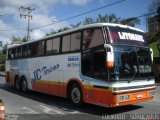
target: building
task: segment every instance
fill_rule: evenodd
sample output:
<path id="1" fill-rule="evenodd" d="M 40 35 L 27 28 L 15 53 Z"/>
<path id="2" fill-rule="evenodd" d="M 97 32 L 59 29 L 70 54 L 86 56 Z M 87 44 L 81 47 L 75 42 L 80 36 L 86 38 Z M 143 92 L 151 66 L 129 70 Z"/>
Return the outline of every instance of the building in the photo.
<path id="1" fill-rule="evenodd" d="M 160 23 L 158 23 L 157 18 L 157 16 L 153 16 L 155 17 L 151 17 L 147 19 L 148 23 L 148 32 L 157 32 L 155 31 L 160 30 Z"/>

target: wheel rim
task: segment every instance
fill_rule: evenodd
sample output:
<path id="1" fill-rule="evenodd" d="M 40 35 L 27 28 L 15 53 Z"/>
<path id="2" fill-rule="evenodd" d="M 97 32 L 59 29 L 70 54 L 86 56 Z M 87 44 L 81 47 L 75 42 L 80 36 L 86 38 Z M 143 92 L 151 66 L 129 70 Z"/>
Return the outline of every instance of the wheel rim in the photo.
<path id="1" fill-rule="evenodd" d="M 16 80 L 16 88 L 18 91 L 20 87 L 19 84 L 19 80 Z"/>
<path id="2" fill-rule="evenodd" d="M 78 88 L 73 88 L 71 94 L 72 101 L 75 103 L 79 103 L 81 98 L 81 95 L 79 94 L 81 94 Z"/>
<path id="3" fill-rule="evenodd" d="M 22 90 L 25 91 L 26 91 L 27 85 L 26 81 L 24 80 L 23 79 L 22 86 Z"/>

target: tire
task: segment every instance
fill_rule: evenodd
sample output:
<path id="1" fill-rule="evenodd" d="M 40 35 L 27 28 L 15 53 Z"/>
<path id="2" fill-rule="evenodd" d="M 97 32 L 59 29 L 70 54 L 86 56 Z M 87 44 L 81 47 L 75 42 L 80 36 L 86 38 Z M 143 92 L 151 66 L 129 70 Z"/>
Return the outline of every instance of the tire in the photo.
<path id="1" fill-rule="evenodd" d="M 15 85 L 14 86 L 17 91 L 21 91 L 21 82 L 19 78 L 17 76 L 15 79 Z"/>
<path id="2" fill-rule="evenodd" d="M 26 92 L 28 88 L 27 80 L 24 78 L 22 78 L 21 87 L 23 92 Z"/>
<path id="3" fill-rule="evenodd" d="M 80 85 L 76 83 L 75 83 L 71 85 L 69 91 L 69 98 L 72 104 L 77 105 L 75 106 L 79 106 L 83 104 L 83 95 Z"/>

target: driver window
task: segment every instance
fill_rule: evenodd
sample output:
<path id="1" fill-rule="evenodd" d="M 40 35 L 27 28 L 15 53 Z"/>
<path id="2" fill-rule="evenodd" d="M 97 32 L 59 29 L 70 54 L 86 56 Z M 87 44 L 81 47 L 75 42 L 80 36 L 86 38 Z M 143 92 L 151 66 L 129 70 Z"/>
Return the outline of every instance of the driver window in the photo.
<path id="1" fill-rule="evenodd" d="M 105 56 L 104 41 L 102 31 L 103 30 L 99 29 L 95 28 L 97 29 L 88 29 L 83 31 L 83 44 L 82 61 L 82 73 L 84 76 L 88 76 L 96 79 L 105 80 L 107 79 L 107 72 L 105 68 Z"/>

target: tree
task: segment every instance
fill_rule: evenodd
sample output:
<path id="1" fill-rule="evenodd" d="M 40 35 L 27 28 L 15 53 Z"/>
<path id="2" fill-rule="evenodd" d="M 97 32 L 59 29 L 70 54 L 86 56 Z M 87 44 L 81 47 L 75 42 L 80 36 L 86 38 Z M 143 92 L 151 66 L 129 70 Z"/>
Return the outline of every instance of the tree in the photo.
<path id="1" fill-rule="evenodd" d="M 101 23 L 103 23 L 108 22 L 107 18 L 109 17 L 105 15 L 106 16 L 101 16 L 103 15 L 99 14 L 97 20 L 96 18 L 96 22 Z"/>
<path id="2" fill-rule="evenodd" d="M 148 9 L 149 13 L 156 13 L 158 9 L 160 6 L 160 0 L 152 0 L 152 3 L 150 4 Z"/>
<path id="3" fill-rule="evenodd" d="M 57 32 L 61 32 L 71 29 L 68 27 L 65 27 L 61 28 L 58 30 L 57 31 Z"/>
<path id="4" fill-rule="evenodd" d="M 51 29 L 51 32 L 46 34 L 46 36 L 50 36 L 49 35 L 57 33 L 57 31 L 53 29 Z"/>
<path id="5" fill-rule="evenodd" d="M 71 24 L 70 26 L 73 28 L 75 28 L 80 26 L 82 22 L 78 22 L 77 24 Z"/>
<path id="6" fill-rule="evenodd" d="M 160 30 L 155 31 L 157 32 L 150 32 L 146 34 L 147 39 L 149 43 L 154 42 L 160 39 Z"/>
<path id="7" fill-rule="evenodd" d="M 83 20 L 83 25 L 91 24 L 95 23 L 94 19 L 92 18 L 86 17 L 88 18 L 85 18 L 84 22 Z"/>
<path id="8" fill-rule="evenodd" d="M 118 17 L 114 14 L 109 14 L 109 15 L 107 14 L 103 16 L 104 15 L 99 14 L 97 18 L 95 19 L 88 17 L 87 16 L 83 22 L 80 22 L 74 25 L 72 24 L 70 25 L 72 29 L 73 28 L 79 27 L 82 23 L 84 25 L 96 23 L 107 23 L 105 22 L 112 23 L 119 23 L 131 26 L 135 26 L 136 24 L 140 24 L 140 19 L 138 18 L 133 17 L 133 18 L 126 19 L 122 19 L 119 17 Z M 65 28 L 61 28 L 58 30 L 53 30 L 52 28 L 51 32 L 46 34 L 46 36 L 49 35 L 64 31 L 71 29 L 68 27 L 63 27 Z"/>
<path id="9" fill-rule="evenodd" d="M 2 51 L 3 54 L 6 54 L 7 48 L 7 44 L 4 44 Z"/>
<path id="10" fill-rule="evenodd" d="M 124 19 L 120 21 L 120 23 L 126 25 L 134 27 L 136 24 L 140 24 L 140 22 L 141 22 L 139 18 L 135 17 L 131 17 L 133 18 Z"/>
<path id="11" fill-rule="evenodd" d="M 4 63 L 3 64 L 5 63 L 5 54 L 1 53 L 0 54 L 0 64 Z"/>
<path id="12" fill-rule="evenodd" d="M 11 44 L 21 44 L 25 42 L 26 42 L 30 41 L 25 37 L 21 38 L 22 37 L 15 37 L 14 34 L 11 38 Z"/>
<path id="13" fill-rule="evenodd" d="M 107 23 L 105 22 L 112 23 L 118 23 L 119 22 L 121 18 L 116 16 L 115 14 L 108 14 L 110 15 L 107 14 L 103 16 L 100 14 L 99 13 L 97 20 L 95 20 L 99 23 Z"/>
<path id="14" fill-rule="evenodd" d="M 160 24 L 160 5 L 157 9 L 157 20 Z"/>

